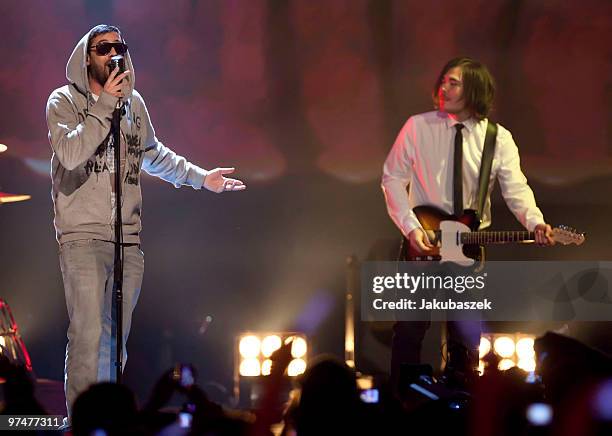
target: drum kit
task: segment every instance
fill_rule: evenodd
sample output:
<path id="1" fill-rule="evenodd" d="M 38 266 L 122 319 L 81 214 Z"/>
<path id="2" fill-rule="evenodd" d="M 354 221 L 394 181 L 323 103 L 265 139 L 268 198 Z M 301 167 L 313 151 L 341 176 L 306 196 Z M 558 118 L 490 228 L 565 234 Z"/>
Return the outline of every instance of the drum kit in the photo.
<path id="1" fill-rule="evenodd" d="M 3 192 L 0 192 L 0 205 L 8 203 L 19 202 L 28 200 L 32 197 L 29 195 L 19 195 L 11 194 Z M 7 151 L 7 146 L 3 144 L 0 144 L 0 153 Z"/>
<path id="2" fill-rule="evenodd" d="M 3 359 L 7 358 L 9 362 L 20 364 L 24 366 L 26 370 L 32 371 L 32 367 L 30 357 L 21 338 L 16 322 L 15 322 L 9 306 L 4 300 L 0 298 L 0 354 Z M 29 195 L 18 195 L 0 192 L 0 205 L 28 200 L 32 197 Z M 0 154 L 5 152 L 7 149 L 6 145 L 0 143 Z M 0 382 L 4 381 L 0 378 Z"/>

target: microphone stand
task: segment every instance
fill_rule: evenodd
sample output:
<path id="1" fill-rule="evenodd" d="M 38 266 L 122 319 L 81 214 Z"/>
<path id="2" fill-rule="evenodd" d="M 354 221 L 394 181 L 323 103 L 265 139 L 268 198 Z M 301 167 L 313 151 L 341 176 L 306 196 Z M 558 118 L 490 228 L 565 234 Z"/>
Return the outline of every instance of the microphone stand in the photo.
<path id="1" fill-rule="evenodd" d="M 115 170 L 115 178 L 114 182 L 115 190 L 115 236 L 114 269 L 114 294 L 116 325 L 116 383 L 120 384 L 122 380 L 123 358 L 123 268 L 124 261 L 123 254 L 122 212 L 121 153 L 121 142 L 120 123 L 123 109 L 120 99 L 113 113 L 112 122 L 112 129 L 114 150 Z"/>

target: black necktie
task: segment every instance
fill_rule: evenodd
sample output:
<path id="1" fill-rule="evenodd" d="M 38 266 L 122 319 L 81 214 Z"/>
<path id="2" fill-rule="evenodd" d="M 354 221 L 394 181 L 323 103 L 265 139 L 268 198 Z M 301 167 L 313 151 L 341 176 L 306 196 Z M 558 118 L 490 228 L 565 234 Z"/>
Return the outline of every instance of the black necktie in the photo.
<path id="1" fill-rule="evenodd" d="M 463 155 L 463 138 L 461 130 L 464 128 L 464 124 L 455 124 L 456 133 L 454 143 L 454 163 L 453 176 L 454 190 L 453 197 L 454 215 L 458 217 L 463 214 L 463 191 L 462 187 L 463 183 L 462 169 Z"/>

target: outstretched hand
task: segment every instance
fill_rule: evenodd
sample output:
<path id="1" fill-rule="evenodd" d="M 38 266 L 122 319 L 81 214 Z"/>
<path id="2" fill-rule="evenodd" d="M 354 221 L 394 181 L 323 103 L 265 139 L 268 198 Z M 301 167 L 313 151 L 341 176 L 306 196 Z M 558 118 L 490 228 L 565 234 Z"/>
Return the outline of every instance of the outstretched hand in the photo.
<path id="1" fill-rule="evenodd" d="M 246 185 L 241 181 L 237 179 L 223 177 L 224 175 L 233 173 L 236 168 L 216 168 L 210 171 L 205 178 L 203 186 L 204 187 L 212 192 L 219 193 L 226 191 L 241 191 L 246 189 Z"/>

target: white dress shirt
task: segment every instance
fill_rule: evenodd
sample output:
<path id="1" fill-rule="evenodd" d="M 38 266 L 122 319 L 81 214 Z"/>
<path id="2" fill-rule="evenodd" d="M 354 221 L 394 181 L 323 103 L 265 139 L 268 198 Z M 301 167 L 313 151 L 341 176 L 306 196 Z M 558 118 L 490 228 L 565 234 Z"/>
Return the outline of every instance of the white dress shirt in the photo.
<path id="1" fill-rule="evenodd" d="M 449 214 L 453 214 L 453 177 L 452 172 L 454 155 L 455 119 L 444 112 L 433 111 L 410 117 L 399 134 L 384 164 L 382 180 L 382 186 L 389 215 L 405 236 L 421 225 L 412 210 L 416 206 L 427 205 L 436 206 Z M 509 131 L 499 124 L 487 196 L 483 213 L 481 229 L 489 226 L 491 222 L 491 206 L 490 195 L 496 178 L 500 184 L 502 194 L 509 208 L 521 223 L 531 232 L 537 224 L 545 223 L 542 212 L 538 208 L 532 191 L 521 169 L 518 149 Z M 487 123 L 487 119 L 480 121 L 472 118 L 463 122 L 463 204 L 465 209 L 477 209 L 478 181 Z"/>

